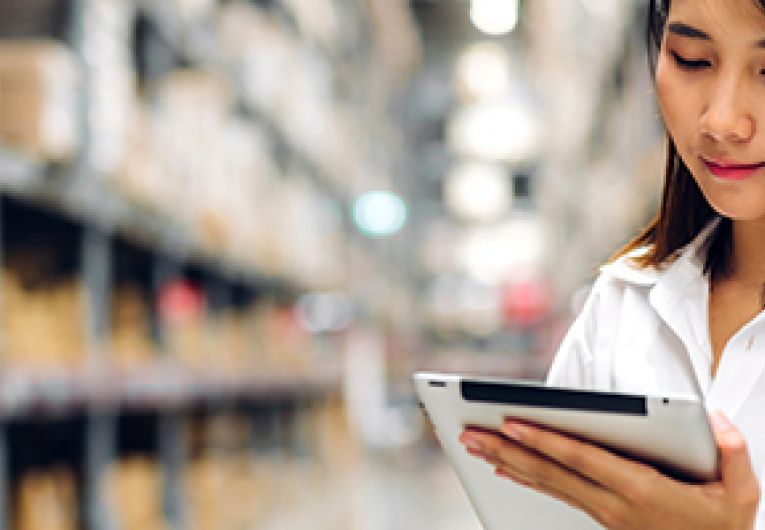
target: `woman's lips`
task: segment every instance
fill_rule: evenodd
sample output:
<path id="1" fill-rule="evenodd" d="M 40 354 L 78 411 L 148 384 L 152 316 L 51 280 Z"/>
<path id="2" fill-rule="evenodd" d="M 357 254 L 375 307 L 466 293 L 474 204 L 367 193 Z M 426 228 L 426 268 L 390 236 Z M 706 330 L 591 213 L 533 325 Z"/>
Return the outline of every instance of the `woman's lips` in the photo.
<path id="1" fill-rule="evenodd" d="M 726 180 L 739 180 L 747 178 L 751 176 L 758 170 L 765 167 L 765 162 L 754 164 L 743 164 L 724 161 L 714 161 L 703 158 L 701 159 L 710 172 L 718 178 Z"/>

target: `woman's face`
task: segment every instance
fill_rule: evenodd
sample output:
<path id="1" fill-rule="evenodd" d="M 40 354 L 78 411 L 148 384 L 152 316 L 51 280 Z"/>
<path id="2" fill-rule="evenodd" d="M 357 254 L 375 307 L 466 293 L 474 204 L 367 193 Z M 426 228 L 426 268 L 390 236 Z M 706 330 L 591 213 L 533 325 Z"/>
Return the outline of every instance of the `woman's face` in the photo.
<path id="1" fill-rule="evenodd" d="M 765 220 L 765 14 L 753 0 L 672 0 L 658 59 L 656 73 L 657 94 L 666 126 L 682 158 L 713 208 L 721 214 L 736 220 Z"/>

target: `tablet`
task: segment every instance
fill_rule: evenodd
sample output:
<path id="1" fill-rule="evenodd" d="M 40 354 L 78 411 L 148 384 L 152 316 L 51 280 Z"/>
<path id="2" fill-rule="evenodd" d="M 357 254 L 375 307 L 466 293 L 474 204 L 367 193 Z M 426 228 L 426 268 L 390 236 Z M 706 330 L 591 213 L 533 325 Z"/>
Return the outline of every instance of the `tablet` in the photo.
<path id="1" fill-rule="evenodd" d="M 646 462 L 679 479 L 695 482 L 713 480 L 718 477 L 718 453 L 704 404 L 694 395 L 645 396 L 550 387 L 533 382 L 426 372 L 416 372 L 413 377 L 418 398 L 435 429 L 437 438 L 453 466 L 485 529 L 490 530 L 593 530 L 603 528 L 584 513 L 557 500 L 496 476 L 491 465 L 467 453 L 458 438 L 467 425 L 499 431 L 505 417 L 514 417 L 545 426 L 604 446 L 615 452 Z"/>

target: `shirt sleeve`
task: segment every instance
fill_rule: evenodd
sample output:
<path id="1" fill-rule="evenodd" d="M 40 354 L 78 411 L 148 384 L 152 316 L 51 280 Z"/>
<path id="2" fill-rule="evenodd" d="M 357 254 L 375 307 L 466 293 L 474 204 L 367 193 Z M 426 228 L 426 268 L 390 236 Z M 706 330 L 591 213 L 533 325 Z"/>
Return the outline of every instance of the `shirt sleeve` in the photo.
<path id="1" fill-rule="evenodd" d="M 547 376 L 546 383 L 551 386 L 594 389 L 596 385 L 594 367 L 593 345 L 596 341 L 596 336 L 599 302 L 602 296 L 603 284 L 602 275 L 594 284 L 581 311 L 569 329 L 559 347 Z"/>

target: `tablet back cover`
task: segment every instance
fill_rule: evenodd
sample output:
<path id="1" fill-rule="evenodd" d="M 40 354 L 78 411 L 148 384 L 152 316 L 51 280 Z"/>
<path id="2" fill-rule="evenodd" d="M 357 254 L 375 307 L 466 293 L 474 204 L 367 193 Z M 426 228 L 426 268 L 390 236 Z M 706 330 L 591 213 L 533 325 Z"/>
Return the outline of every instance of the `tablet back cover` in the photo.
<path id="1" fill-rule="evenodd" d="M 459 440 L 462 429 L 461 422 L 454 420 L 454 415 L 464 408 L 459 393 L 459 379 L 456 375 L 454 380 L 446 383 L 458 387 L 438 389 L 445 391 L 436 392 L 428 386 L 428 380 L 415 378 L 418 396 L 427 409 L 440 443 L 452 464 L 485 530 L 604 530 L 601 526 L 585 514 L 556 499 L 517 485 L 510 480 L 497 477 L 491 465 L 467 453 Z"/>

